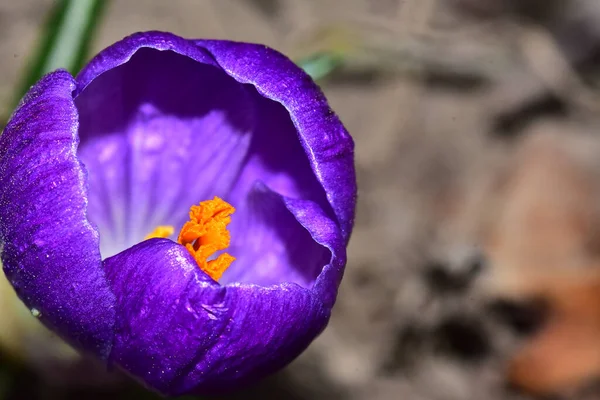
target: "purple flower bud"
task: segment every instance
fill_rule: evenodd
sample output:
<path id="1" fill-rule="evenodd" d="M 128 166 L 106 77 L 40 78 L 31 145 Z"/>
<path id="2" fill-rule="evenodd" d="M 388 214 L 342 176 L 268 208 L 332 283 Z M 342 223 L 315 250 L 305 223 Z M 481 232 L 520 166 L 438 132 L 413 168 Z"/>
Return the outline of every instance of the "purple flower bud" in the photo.
<path id="1" fill-rule="evenodd" d="M 313 81 L 287 58 L 265 46 L 224 41 L 186 40 L 168 33 L 150 32 L 133 35 L 99 53 L 75 79 L 64 70 L 45 75 L 23 99 L 0 137 L 0 253 L 5 274 L 24 303 L 48 326 L 81 351 L 91 352 L 111 366 L 118 366 L 159 392 L 170 395 L 220 392 L 246 385 L 288 364 L 326 327 L 346 262 L 346 246 L 352 229 L 356 195 L 352 140 Z M 191 206 L 218 195 L 238 210 L 231 217 L 228 253 L 236 259 L 217 282 L 199 268 L 194 256 L 174 238 L 144 240 L 157 226 L 183 227 Z"/>

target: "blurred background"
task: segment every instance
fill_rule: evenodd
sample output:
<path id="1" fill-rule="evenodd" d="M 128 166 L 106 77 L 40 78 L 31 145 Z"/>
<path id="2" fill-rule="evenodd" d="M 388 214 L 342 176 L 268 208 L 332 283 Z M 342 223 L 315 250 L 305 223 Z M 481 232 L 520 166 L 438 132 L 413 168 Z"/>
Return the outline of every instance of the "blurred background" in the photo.
<path id="1" fill-rule="evenodd" d="M 596 0 L 74 0 L 0 0 L 0 115 L 7 117 L 22 94 L 43 72 L 64 66 L 75 74 L 89 56 L 136 30 L 166 30 L 188 38 L 219 38 L 264 43 L 287 54 L 315 78 L 355 140 L 359 198 L 355 229 L 349 248 L 349 263 L 330 325 L 300 358 L 279 374 L 228 398 L 297 399 L 511 400 L 537 398 L 600 399 L 600 161 L 600 2 Z M 151 399 L 158 398 L 116 372 L 109 374 L 91 360 L 84 359 L 42 327 L 2 280 L 0 287 L 0 399 Z"/>

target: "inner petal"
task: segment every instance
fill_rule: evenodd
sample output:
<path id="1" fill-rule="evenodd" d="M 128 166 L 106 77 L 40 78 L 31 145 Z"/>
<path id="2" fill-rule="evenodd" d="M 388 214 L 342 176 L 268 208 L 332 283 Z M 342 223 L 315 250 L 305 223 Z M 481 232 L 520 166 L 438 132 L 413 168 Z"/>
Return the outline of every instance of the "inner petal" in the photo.
<path id="1" fill-rule="evenodd" d="M 311 287 L 324 266 L 328 264 L 331 257 L 330 250 L 317 243 L 286 207 L 281 195 L 272 191 L 261 182 L 257 182 L 239 207 L 232 221 L 230 229 L 232 240 L 228 252 L 237 256 L 236 260 L 224 274 L 221 283 L 244 282 L 267 286 L 287 282 L 292 282 L 304 287 Z"/>
<path id="2" fill-rule="evenodd" d="M 102 256 L 108 257 L 140 241 L 158 225 L 174 225 L 177 229 L 185 222 L 190 205 L 204 199 L 226 195 L 237 178 L 249 146 L 255 113 L 246 89 L 213 66 L 200 64 L 188 58 L 174 53 L 164 54 L 155 50 L 141 49 L 126 64 L 100 75 L 75 99 L 80 115 L 80 139 L 79 156 L 88 169 L 89 189 L 88 216 L 100 231 Z"/>
<path id="3" fill-rule="evenodd" d="M 99 228 L 102 258 L 117 253 L 141 241 L 159 225 L 172 225 L 177 232 L 187 219 L 190 206 L 218 195 L 238 209 L 231 226 L 232 245 L 228 251 L 236 260 L 223 276 L 221 283 L 241 281 L 266 285 L 283 282 L 293 282 L 309 287 L 332 255 L 328 250 L 315 242 L 308 232 L 285 207 L 281 197 L 310 200 L 331 217 L 333 212 L 308 160 L 308 156 L 288 111 L 280 104 L 262 96 L 252 85 L 240 84 L 213 65 L 203 64 L 173 52 L 141 48 L 124 65 L 100 74 L 75 99 L 80 116 L 80 138 L 79 155 L 88 170 L 89 194 L 88 219 Z"/>

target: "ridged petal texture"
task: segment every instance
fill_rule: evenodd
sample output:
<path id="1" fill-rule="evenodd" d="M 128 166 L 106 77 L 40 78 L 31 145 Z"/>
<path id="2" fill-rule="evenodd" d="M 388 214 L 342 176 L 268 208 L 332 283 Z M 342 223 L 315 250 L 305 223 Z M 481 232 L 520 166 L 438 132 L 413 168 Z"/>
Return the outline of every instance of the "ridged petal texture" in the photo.
<path id="1" fill-rule="evenodd" d="M 87 193 L 83 168 L 76 154 L 78 120 L 71 94 L 75 87 L 73 79 L 67 72 L 59 71 L 46 76 L 30 90 L 13 115 L 0 137 L 0 248 L 4 272 L 21 298 L 43 322 L 78 346 L 88 349 L 105 358 L 110 350 L 115 320 L 115 299 L 102 268 L 97 233 L 86 218 Z"/>
<path id="2" fill-rule="evenodd" d="M 148 32 L 133 35 L 99 53 L 75 79 L 62 70 L 45 76 L 23 100 L 0 138 L 0 219 L 1 257 L 6 275 L 23 301 L 48 325 L 76 347 L 94 354 L 124 369 L 155 390 L 168 395 L 218 393 L 249 384 L 291 362 L 324 329 L 328 321 L 346 261 L 346 247 L 352 228 L 356 194 L 352 140 L 313 81 L 287 58 L 265 46 L 224 41 L 187 40 L 168 33 Z M 217 195 L 237 208 L 230 226 L 232 242 L 227 251 L 237 259 L 217 283 L 200 269 L 186 249 L 170 239 L 144 239 L 157 225 L 183 226 L 190 206 Z"/>

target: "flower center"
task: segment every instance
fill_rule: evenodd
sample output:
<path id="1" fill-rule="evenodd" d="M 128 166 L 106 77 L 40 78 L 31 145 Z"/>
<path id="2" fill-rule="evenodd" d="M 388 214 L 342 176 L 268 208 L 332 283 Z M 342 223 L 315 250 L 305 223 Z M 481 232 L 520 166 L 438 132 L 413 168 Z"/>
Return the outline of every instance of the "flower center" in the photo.
<path id="1" fill-rule="evenodd" d="M 189 214 L 190 220 L 186 222 L 179 233 L 178 242 L 183 245 L 194 257 L 199 267 L 216 281 L 236 258 L 224 252 L 209 262 L 208 258 L 218 251 L 226 249 L 230 243 L 230 233 L 227 229 L 227 225 L 231 222 L 231 214 L 235 212 L 235 208 L 220 198 L 214 196 L 214 199 L 201 202 L 197 205 L 191 206 Z M 174 230 L 173 226 L 159 226 L 144 239 L 157 238 L 166 238 L 173 234 Z"/>

